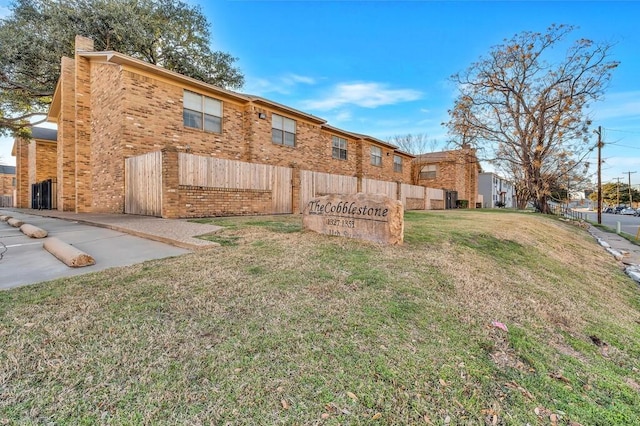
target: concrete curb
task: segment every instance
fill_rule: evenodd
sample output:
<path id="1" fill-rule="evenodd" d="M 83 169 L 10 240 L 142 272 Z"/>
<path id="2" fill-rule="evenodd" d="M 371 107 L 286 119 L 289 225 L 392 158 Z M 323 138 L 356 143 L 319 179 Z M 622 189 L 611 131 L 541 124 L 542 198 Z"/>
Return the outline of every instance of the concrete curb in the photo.
<path id="1" fill-rule="evenodd" d="M 45 240 L 43 247 L 49 252 L 68 266 L 73 267 L 80 267 L 94 265 L 95 263 L 95 259 L 89 255 L 78 249 L 54 237 L 50 237 Z"/>
<path id="2" fill-rule="evenodd" d="M 624 262 L 624 254 L 619 251 L 612 248 L 610 244 L 599 237 L 594 233 L 590 227 L 588 230 L 591 235 L 596 239 L 600 246 L 604 247 L 606 251 L 612 255 L 616 260 L 621 261 L 625 265 L 624 270 L 627 275 L 637 283 L 640 284 L 640 265 Z"/>
<path id="3" fill-rule="evenodd" d="M 617 260 L 620 261 L 622 261 L 624 257 L 624 255 L 618 251 L 610 247 L 607 247 L 606 250 L 608 252 Z"/>
<path id="4" fill-rule="evenodd" d="M 9 225 L 14 226 L 12 227 L 20 228 L 24 223 L 24 222 L 18 219 L 14 218 L 9 218 L 7 221 Z"/>
<path id="5" fill-rule="evenodd" d="M 25 223 L 20 227 L 20 231 L 31 238 L 43 238 L 47 237 L 48 233 L 47 231 L 43 229 L 30 224 Z"/>
<path id="6" fill-rule="evenodd" d="M 625 273 L 629 276 L 635 281 L 640 284 L 640 269 L 637 265 L 633 265 L 626 268 L 625 269 Z"/>

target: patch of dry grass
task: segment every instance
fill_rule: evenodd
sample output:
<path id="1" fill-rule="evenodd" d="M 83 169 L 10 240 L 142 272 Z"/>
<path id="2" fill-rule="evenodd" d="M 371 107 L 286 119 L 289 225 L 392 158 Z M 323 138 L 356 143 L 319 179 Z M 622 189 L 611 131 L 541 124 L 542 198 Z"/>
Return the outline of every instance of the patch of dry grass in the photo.
<path id="1" fill-rule="evenodd" d="M 236 244 L 170 259 L 141 264 L 5 292 L 0 295 L 0 422 L 96 424 L 366 424 L 444 424 L 448 418 L 451 424 L 549 424 L 554 418 L 565 424 L 632 424 L 637 420 L 640 342 L 638 288 L 585 231 L 566 223 L 537 215 L 455 211 L 406 214 L 404 246 L 390 247 L 296 231 L 301 219 L 295 216 L 217 219 L 230 226 L 219 236 L 232 239 Z M 506 323 L 507 333 L 491 325 L 493 320 Z"/>

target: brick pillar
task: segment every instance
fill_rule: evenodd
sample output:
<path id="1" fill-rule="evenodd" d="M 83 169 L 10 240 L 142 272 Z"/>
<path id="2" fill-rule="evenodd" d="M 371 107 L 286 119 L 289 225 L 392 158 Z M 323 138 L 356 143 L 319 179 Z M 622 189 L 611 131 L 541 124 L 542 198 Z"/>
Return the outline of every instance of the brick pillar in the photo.
<path id="1" fill-rule="evenodd" d="M 28 164 L 29 140 L 21 137 L 15 139 L 16 149 L 16 188 L 17 192 L 16 197 L 16 207 L 21 208 L 31 208 L 31 189 L 28 178 L 29 176 Z"/>
<path id="2" fill-rule="evenodd" d="M 61 71 L 59 83 L 60 98 L 61 100 L 60 112 L 57 120 L 58 131 L 57 136 L 57 209 L 63 211 L 75 211 L 75 94 L 75 60 L 64 56 L 61 62 Z"/>
<path id="3" fill-rule="evenodd" d="M 75 110 L 75 162 L 76 166 L 75 173 L 76 212 L 92 212 L 92 197 L 91 142 L 91 65 L 89 60 L 79 56 L 77 52 L 82 51 L 93 50 L 93 40 L 84 37 L 76 36 L 75 78 L 75 97 L 76 101 Z"/>
<path id="4" fill-rule="evenodd" d="M 174 147 L 167 147 L 162 150 L 162 201 L 161 216 L 164 218 L 177 218 L 181 217 L 181 212 L 180 199 L 178 191 L 179 182 L 178 157 L 178 150 Z"/>

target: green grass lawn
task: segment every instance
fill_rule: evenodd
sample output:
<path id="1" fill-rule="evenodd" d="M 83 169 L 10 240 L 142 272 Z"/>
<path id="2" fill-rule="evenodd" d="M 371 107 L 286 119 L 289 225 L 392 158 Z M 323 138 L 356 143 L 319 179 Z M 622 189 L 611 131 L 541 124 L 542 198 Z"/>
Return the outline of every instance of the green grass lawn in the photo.
<path id="1" fill-rule="evenodd" d="M 392 247 L 301 231 L 301 216 L 218 218 L 204 220 L 226 227 L 221 233 L 205 237 L 222 243 L 220 247 L 186 255 L 0 292 L 0 424 L 79 424 L 382 425 L 638 425 L 640 416 L 640 290 L 583 228 L 533 213 L 470 211 L 408 212 L 405 216 L 405 244 Z M 505 324 L 508 332 L 491 324 L 495 321 Z"/>

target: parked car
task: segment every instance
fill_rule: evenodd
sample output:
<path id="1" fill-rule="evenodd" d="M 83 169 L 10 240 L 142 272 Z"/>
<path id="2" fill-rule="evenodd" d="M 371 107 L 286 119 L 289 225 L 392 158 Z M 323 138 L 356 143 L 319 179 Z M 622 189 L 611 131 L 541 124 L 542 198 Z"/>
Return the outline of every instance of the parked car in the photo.
<path id="1" fill-rule="evenodd" d="M 613 213 L 614 211 L 615 210 L 611 207 L 607 207 L 601 212 L 606 213 Z"/>
<path id="2" fill-rule="evenodd" d="M 635 212 L 634 216 L 640 216 L 640 208 L 638 208 L 637 210 L 636 208 L 636 214 Z"/>
<path id="3" fill-rule="evenodd" d="M 635 209 L 631 208 L 625 208 L 620 211 L 621 216 L 622 215 L 635 215 L 637 211 Z"/>
<path id="4" fill-rule="evenodd" d="M 626 206 L 616 206 L 615 208 L 614 206 L 614 210 L 613 213 L 616 214 L 620 214 L 621 212 L 625 207 Z"/>

